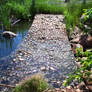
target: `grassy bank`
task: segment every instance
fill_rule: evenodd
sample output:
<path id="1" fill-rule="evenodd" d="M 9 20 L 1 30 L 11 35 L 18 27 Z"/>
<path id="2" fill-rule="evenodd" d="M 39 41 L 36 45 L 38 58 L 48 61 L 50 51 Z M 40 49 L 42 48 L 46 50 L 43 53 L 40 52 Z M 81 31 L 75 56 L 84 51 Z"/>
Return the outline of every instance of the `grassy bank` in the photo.
<path id="1" fill-rule="evenodd" d="M 51 13 L 55 14 L 59 13 L 59 15 L 62 11 L 60 5 L 56 4 L 58 5 L 53 4 L 53 5 L 49 3 L 49 0 L 12 0 L 14 1 L 10 0 L 6 1 L 1 0 L 0 3 L 0 26 L 3 24 L 5 28 L 10 28 L 11 24 L 10 26 L 11 22 L 11 20 L 18 19 L 30 19 L 37 13 L 49 13 L 53 14 Z"/>
<path id="2" fill-rule="evenodd" d="M 75 2 L 71 2 L 69 3 L 65 6 L 64 6 L 62 10 L 64 11 L 62 11 L 65 17 L 65 20 L 68 36 L 72 30 L 73 31 L 75 26 L 81 27 L 81 23 L 80 18 L 83 12 L 83 9 L 87 9 L 92 8 L 92 3 L 88 3 L 84 4 L 80 3 L 79 4 Z"/>

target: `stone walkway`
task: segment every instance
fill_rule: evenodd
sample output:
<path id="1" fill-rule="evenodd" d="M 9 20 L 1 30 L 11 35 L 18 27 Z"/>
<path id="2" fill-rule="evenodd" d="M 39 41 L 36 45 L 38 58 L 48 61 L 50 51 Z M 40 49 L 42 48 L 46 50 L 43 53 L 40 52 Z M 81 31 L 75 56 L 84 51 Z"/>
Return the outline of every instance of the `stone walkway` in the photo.
<path id="1" fill-rule="evenodd" d="M 3 62 L 3 64 L 0 63 L 0 78 L 1 78 L 0 82 L 8 84 L 13 85 L 17 83 L 23 78 L 27 76 L 29 76 L 36 73 L 41 73 L 47 78 L 49 83 L 54 87 L 62 87 L 62 83 L 65 78 L 67 78 L 67 75 L 73 72 L 76 66 L 75 61 L 75 59 L 71 49 L 70 44 L 67 37 L 65 28 L 64 19 L 63 21 L 64 17 L 61 15 L 50 15 L 38 14 L 40 15 L 36 15 L 32 25 L 27 35 L 24 39 L 22 43 L 21 43 L 16 51 L 10 55 L 10 59 L 13 59 L 11 60 L 7 60 Z"/>

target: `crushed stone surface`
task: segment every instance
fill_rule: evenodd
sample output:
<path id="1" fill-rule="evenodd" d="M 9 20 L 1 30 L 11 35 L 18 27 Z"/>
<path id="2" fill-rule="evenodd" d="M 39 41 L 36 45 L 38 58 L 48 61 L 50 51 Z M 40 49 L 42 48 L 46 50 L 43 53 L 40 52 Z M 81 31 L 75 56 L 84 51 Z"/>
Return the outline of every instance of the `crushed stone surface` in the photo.
<path id="1" fill-rule="evenodd" d="M 10 85 L 14 85 L 24 78 L 28 76 L 30 76 L 37 73 L 42 73 L 46 79 L 47 79 L 49 84 L 54 87 L 61 88 L 62 88 L 62 83 L 65 78 L 68 78 L 68 74 L 69 74 L 73 73 L 76 67 L 75 59 L 67 36 L 66 31 L 63 15 L 55 15 L 43 14 L 39 14 L 35 16 L 33 23 L 27 34 L 20 45 L 19 45 L 17 50 L 10 55 L 7 60 L 2 60 L 2 62 L 0 62 L 0 83 L 8 84 Z M 0 89 L 0 92 L 2 92 L 1 90 L 6 90 L 4 91 L 9 92 L 7 88 L 0 87 L 1 91 Z"/>

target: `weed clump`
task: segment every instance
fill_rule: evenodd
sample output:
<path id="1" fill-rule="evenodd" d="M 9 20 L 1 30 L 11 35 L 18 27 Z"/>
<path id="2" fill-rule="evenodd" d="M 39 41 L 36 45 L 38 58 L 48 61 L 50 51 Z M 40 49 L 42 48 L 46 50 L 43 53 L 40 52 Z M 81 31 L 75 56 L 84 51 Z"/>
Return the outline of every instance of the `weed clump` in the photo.
<path id="1" fill-rule="evenodd" d="M 41 74 L 36 74 L 38 75 L 35 75 L 30 78 L 29 78 L 22 82 L 17 86 L 15 87 L 17 88 L 13 89 L 13 91 L 11 92 L 43 92 L 47 87 L 48 89 L 48 83 L 46 82 Z"/>
<path id="2" fill-rule="evenodd" d="M 77 82 L 82 82 L 82 81 L 86 84 L 88 84 L 88 82 L 92 82 L 92 49 L 89 51 L 82 52 L 81 48 L 77 49 L 79 48 L 75 49 L 77 50 L 77 54 L 76 54 L 78 58 L 78 62 L 79 61 L 81 66 L 79 68 L 78 66 L 74 73 L 69 75 L 69 78 L 64 81 L 64 86 L 66 86 L 70 84 L 72 82 L 74 82 L 72 81 L 76 79 L 79 81 Z M 81 56 L 82 56 L 82 57 L 81 58 Z"/>

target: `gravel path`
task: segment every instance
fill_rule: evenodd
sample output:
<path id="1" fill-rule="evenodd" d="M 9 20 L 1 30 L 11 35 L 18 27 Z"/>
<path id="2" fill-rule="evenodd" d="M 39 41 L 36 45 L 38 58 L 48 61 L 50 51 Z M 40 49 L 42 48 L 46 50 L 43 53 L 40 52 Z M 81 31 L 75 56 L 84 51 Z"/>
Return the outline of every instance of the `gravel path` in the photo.
<path id="1" fill-rule="evenodd" d="M 6 60 L 2 60 L 3 63 L 0 62 L 0 83 L 4 83 L 8 84 L 13 85 L 17 83 L 23 78 L 27 76 L 29 76 L 36 73 L 41 73 L 47 78 L 49 83 L 55 87 L 62 87 L 62 82 L 66 77 L 67 79 L 67 74 L 72 73 L 74 70 L 76 66 L 75 61 L 75 59 L 71 49 L 70 44 L 67 37 L 65 27 L 64 20 L 63 22 L 64 17 L 61 15 L 50 15 L 38 14 L 40 15 L 36 15 L 32 25 L 26 37 L 24 38 L 22 43 L 21 43 L 16 51 L 10 55 L 10 57 L 5 61 Z M 6 90 L 8 89 L 3 89 Z"/>

